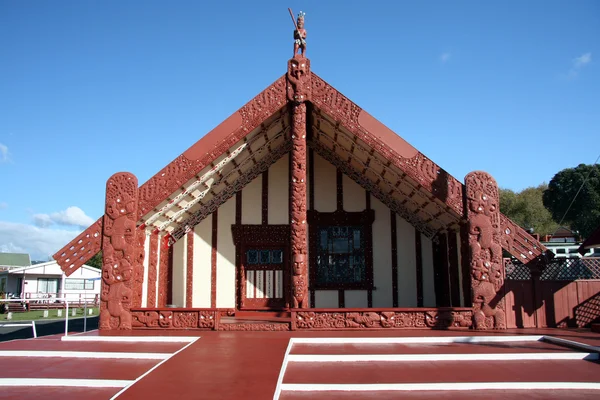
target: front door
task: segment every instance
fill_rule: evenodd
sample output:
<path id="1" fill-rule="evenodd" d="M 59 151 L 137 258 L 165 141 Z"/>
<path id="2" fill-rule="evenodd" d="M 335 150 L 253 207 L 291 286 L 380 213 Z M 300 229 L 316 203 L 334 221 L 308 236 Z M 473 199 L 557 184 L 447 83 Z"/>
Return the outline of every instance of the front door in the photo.
<path id="1" fill-rule="evenodd" d="M 247 310 L 261 310 L 282 309 L 286 307 L 285 294 L 285 280 L 287 268 L 287 250 L 285 246 L 251 245 L 247 245 L 242 247 L 243 252 L 241 265 L 240 288 L 240 308 Z"/>

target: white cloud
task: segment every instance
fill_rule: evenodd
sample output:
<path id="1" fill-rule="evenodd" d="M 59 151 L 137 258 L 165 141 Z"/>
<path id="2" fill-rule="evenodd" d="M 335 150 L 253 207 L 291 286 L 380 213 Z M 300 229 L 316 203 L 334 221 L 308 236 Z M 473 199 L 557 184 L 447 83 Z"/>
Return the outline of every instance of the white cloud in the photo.
<path id="1" fill-rule="evenodd" d="M 10 160 L 9 156 L 10 154 L 7 146 L 1 143 L 0 144 L 0 163 L 7 162 Z"/>
<path id="2" fill-rule="evenodd" d="M 449 52 L 445 52 L 441 54 L 439 58 L 442 63 L 445 63 L 450 60 L 451 57 L 451 53 Z"/>
<path id="3" fill-rule="evenodd" d="M 8 203 L 4 202 L 0 202 L 0 210 L 3 209 L 9 208 L 8 207 Z"/>
<path id="4" fill-rule="evenodd" d="M 0 252 L 10 252 L 29 253 L 32 260 L 46 260 L 74 238 L 80 233 L 80 231 L 59 229 L 41 228 L 31 225 L 0 221 Z"/>
<path id="5" fill-rule="evenodd" d="M 577 57 L 572 60 L 572 66 L 568 74 L 568 78 L 574 78 L 578 76 L 580 70 L 592 62 L 592 52 L 587 53 L 580 55 L 582 56 Z"/>
<path id="6" fill-rule="evenodd" d="M 86 228 L 95 222 L 95 220 L 85 214 L 85 212 L 78 207 L 72 205 L 65 210 L 49 214 L 34 214 L 32 217 L 35 225 L 39 227 L 45 228 L 55 224 L 70 226 L 74 226 L 82 228 Z"/>

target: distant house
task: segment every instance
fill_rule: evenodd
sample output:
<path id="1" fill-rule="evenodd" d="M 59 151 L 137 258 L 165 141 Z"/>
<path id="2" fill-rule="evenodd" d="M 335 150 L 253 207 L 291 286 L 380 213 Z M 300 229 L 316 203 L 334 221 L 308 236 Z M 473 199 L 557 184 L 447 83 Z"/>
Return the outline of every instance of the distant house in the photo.
<path id="1" fill-rule="evenodd" d="M 552 235 L 546 235 L 541 238 L 541 243 L 544 245 L 555 254 L 557 258 L 578 258 L 591 255 L 595 251 L 600 252 L 600 243 L 597 248 L 589 247 L 583 250 L 582 254 L 580 250 L 581 239 L 578 233 L 571 230 L 565 227 L 561 227 Z"/>
<path id="2" fill-rule="evenodd" d="M 88 265 L 84 265 L 69 277 L 65 275 L 56 261 L 52 261 L 31 265 L 28 254 L 0 253 L 0 293 L 5 297 L 27 298 L 32 300 L 47 301 L 58 298 L 66 298 L 71 300 L 86 299 L 91 302 L 99 296 L 101 288 L 101 271 Z"/>
<path id="3" fill-rule="evenodd" d="M 29 254 L 17 253 L 4 253 L 0 252 L 0 269 L 3 270 L 7 268 L 17 267 L 30 266 L 31 262 Z"/>

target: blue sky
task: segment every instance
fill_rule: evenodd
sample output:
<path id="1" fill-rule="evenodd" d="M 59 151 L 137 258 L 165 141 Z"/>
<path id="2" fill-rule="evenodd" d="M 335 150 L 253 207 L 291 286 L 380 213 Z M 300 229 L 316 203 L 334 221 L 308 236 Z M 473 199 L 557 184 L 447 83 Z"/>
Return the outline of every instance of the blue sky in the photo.
<path id="1" fill-rule="evenodd" d="M 307 12 L 308 52 L 314 71 L 461 181 L 470 170 L 491 172 L 501 187 L 519 190 L 549 181 L 560 169 L 593 163 L 600 152 L 600 3 L 596 1 L 421 1 L 417 2 L 397 1 L 297 1 L 211 2 L 189 1 L 2 1 L 0 10 L 0 251 L 30 252 L 33 259 L 45 259 L 103 213 L 105 181 L 117 171 L 131 171 L 142 183 L 285 72 L 287 59 L 292 55 L 292 23 L 286 7 Z"/>

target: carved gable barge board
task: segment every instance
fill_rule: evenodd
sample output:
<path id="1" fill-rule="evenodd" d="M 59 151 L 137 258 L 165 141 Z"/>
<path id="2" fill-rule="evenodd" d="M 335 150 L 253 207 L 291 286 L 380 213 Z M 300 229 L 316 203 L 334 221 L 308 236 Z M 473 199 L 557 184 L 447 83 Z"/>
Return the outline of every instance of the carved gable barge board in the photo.
<path id="1" fill-rule="evenodd" d="M 285 74 L 224 121 L 146 182 L 139 188 L 139 196 L 138 219 L 153 209 L 166 198 L 249 133 L 280 109 L 287 105 L 286 90 L 286 79 Z M 103 216 L 53 256 L 68 277 L 92 257 L 101 250 L 101 227 Z"/>
<path id="2" fill-rule="evenodd" d="M 523 263 L 528 264 L 532 262 L 535 264 L 545 257 L 552 259 L 555 255 L 521 227 L 517 225 L 504 215 L 500 213 L 501 244 L 503 249 L 507 251 L 513 256 Z M 535 268 L 535 265 L 530 266 Z"/>
<path id="3" fill-rule="evenodd" d="M 170 235 L 170 243 L 174 243 L 185 235 L 187 230 L 192 229 L 205 218 L 212 213 L 219 207 L 241 190 L 254 179 L 260 175 L 287 153 L 291 150 L 291 141 L 286 141 L 269 155 L 265 157 L 242 176 L 241 176 L 233 183 L 220 192 L 187 219 L 180 223 L 178 227 Z"/>
<path id="4" fill-rule="evenodd" d="M 463 212 L 462 183 L 435 164 L 403 139 L 343 95 L 311 71 L 312 77 L 312 102 L 319 108 L 339 122 L 346 129 L 367 144 L 384 157 L 392 162 L 394 166 L 405 173 L 429 191 L 459 214 Z"/>

